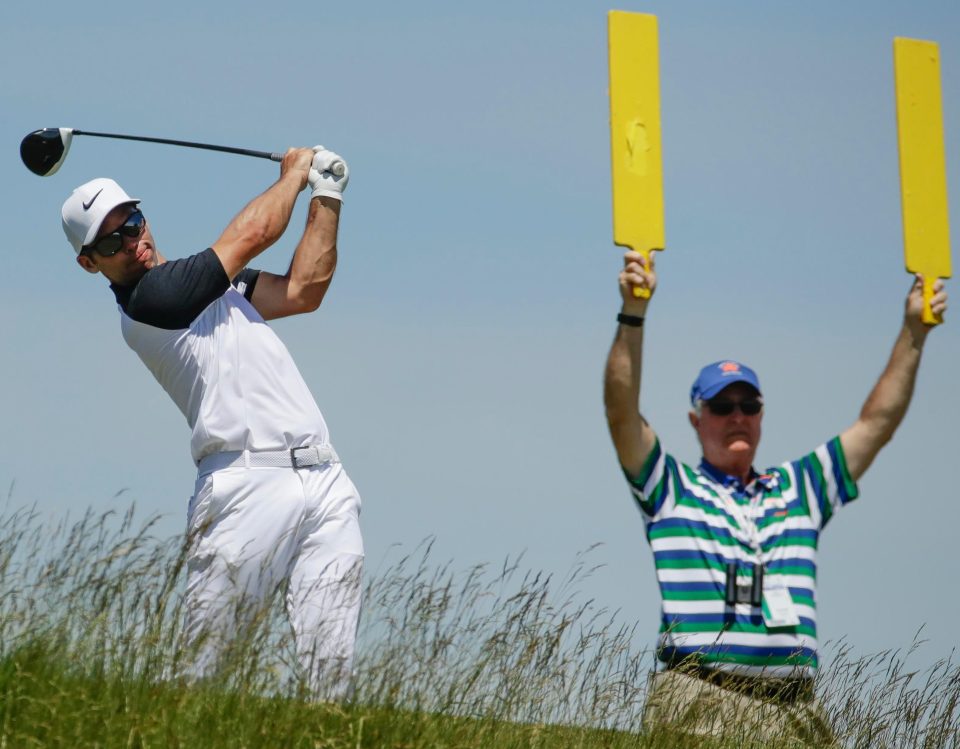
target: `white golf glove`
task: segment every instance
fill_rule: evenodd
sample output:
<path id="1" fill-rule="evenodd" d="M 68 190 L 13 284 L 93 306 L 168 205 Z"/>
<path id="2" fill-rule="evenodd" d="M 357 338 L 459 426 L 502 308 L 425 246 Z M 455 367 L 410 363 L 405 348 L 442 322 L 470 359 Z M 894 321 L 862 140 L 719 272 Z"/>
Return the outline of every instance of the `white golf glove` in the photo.
<path id="1" fill-rule="evenodd" d="M 342 192 L 346 188 L 349 177 L 349 170 L 346 163 L 341 156 L 319 145 L 314 147 L 315 155 L 308 176 L 308 183 L 312 191 L 310 197 L 325 196 L 342 201 Z"/>

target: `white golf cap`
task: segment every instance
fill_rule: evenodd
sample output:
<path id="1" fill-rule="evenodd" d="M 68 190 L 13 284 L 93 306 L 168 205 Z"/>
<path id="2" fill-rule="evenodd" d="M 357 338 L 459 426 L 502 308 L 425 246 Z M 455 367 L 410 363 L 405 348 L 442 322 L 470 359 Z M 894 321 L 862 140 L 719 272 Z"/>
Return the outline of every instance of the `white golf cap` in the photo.
<path id="1" fill-rule="evenodd" d="M 64 203 L 61 211 L 63 228 L 68 240 L 78 255 L 84 246 L 90 244 L 96 237 L 103 221 L 114 208 L 121 205 L 139 203 L 140 199 L 130 197 L 112 178 L 97 178 L 77 187 Z"/>

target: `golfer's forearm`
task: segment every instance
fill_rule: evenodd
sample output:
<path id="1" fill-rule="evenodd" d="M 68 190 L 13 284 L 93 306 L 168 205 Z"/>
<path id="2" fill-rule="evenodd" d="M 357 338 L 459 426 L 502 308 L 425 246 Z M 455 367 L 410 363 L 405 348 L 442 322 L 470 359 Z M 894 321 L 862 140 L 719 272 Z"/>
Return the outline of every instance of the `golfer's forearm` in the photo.
<path id="1" fill-rule="evenodd" d="M 293 172 L 288 172 L 263 193 L 248 203 L 232 220 L 214 246 L 231 276 L 255 257 L 276 242 L 287 228 L 301 185 L 299 177 Z"/>
<path id="2" fill-rule="evenodd" d="M 337 237 L 341 202 L 335 199 L 320 197 L 310 201 L 305 231 L 297 247 L 288 273 L 290 295 L 304 311 L 312 311 L 320 305 L 333 277 L 337 261 Z"/>
<path id="3" fill-rule="evenodd" d="M 266 191 L 249 203 L 235 219 L 239 230 L 260 237 L 258 244 L 262 244 L 261 251 L 278 240 L 287 229 L 297 198 L 301 190 L 299 180 L 295 174 L 289 173 L 283 176 Z"/>

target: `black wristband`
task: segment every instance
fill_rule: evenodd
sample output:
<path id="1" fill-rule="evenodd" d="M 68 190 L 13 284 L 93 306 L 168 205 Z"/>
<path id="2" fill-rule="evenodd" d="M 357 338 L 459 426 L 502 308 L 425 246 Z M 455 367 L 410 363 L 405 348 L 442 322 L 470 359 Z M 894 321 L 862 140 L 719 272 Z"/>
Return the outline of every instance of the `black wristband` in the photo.
<path id="1" fill-rule="evenodd" d="M 617 316 L 618 323 L 632 327 L 642 327 L 644 321 L 644 317 L 625 314 L 620 312 Z"/>

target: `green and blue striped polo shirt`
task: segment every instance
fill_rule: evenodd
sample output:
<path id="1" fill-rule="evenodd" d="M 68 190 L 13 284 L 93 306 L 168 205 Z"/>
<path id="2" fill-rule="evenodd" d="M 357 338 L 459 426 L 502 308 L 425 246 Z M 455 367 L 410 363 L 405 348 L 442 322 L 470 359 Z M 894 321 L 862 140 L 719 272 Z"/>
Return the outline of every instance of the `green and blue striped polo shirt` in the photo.
<path id="1" fill-rule="evenodd" d="M 696 469 L 682 463 L 656 445 L 636 480 L 628 478 L 634 497 L 643 514 L 662 598 L 662 615 L 658 648 L 659 659 L 669 663 L 693 655 L 708 667 L 742 674 L 776 677 L 812 676 L 817 666 L 816 599 L 816 552 L 820 533 L 838 507 L 858 497 L 858 489 L 847 468 L 839 436 L 806 455 L 754 476 L 747 487 L 704 461 Z M 725 602 L 726 565 L 733 562 L 746 571 L 754 564 L 763 564 L 766 577 L 786 586 L 800 621 L 797 626 L 772 628 L 764 622 L 761 608 L 743 602 L 729 607 Z M 756 525 L 759 552 L 751 542 L 751 536 L 728 508 L 731 498 Z"/>

